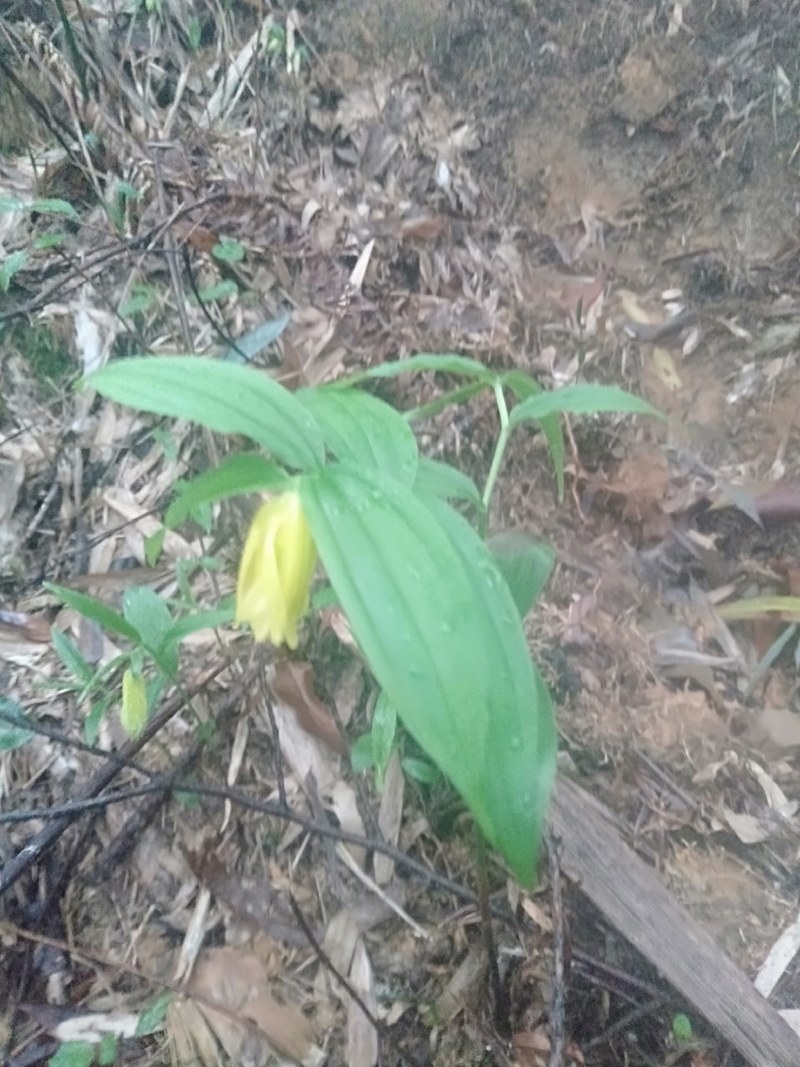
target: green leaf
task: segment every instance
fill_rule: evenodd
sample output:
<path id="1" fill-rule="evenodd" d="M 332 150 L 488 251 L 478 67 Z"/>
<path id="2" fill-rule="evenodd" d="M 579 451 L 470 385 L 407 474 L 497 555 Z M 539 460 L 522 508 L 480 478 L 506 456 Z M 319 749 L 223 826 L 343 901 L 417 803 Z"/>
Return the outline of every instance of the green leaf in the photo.
<path id="1" fill-rule="evenodd" d="M 338 386 L 349 386 L 366 379 L 379 379 L 396 377 L 403 374 L 430 371 L 475 378 L 488 383 L 493 382 L 497 376 L 495 372 L 478 361 L 456 354 L 435 354 L 423 353 L 392 362 L 380 364 L 342 380 Z"/>
<path id="2" fill-rule="evenodd" d="M 53 583 L 44 583 L 44 588 L 58 598 L 68 607 L 98 624 L 101 628 L 124 637 L 137 644 L 141 641 L 138 631 L 122 615 L 95 598 L 83 593 L 63 587 Z"/>
<path id="3" fill-rule="evenodd" d="M 374 766 L 373 741 L 371 731 L 360 735 L 352 745 L 350 751 L 350 764 L 353 772 L 358 773 L 367 770 Z"/>
<path id="4" fill-rule="evenodd" d="M 220 359 L 235 362 L 249 361 L 254 358 L 276 341 L 290 321 L 289 313 L 284 313 L 275 319 L 263 323 L 246 334 L 236 339 L 235 345 L 230 346 L 221 354 Z"/>
<path id="5" fill-rule="evenodd" d="M 663 417 L 659 411 L 647 402 L 618 387 L 587 384 L 578 384 L 551 391 L 543 391 L 522 401 L 511 410 L 509 418 L 510 425 L 514 427 L 527 420 L 541 421 L 545 417 L 563 413 L 583 414 L 610 413 L 635 413 Z"/>
<path id="6" fill-rule="evenodd" d="M 384 471 L 405 484 L 412 485 L 415 479 L 418 460 L 418 447 L 412 431 L 402 415 L 385 402 L 359 389 L 316 388 L 300 390 L 294 396 L 305 405 L 321 429 L 326 446 L 336 458 L 372 469 Z"/>
<path id="7" fill-rule="evenodd" d="M 7 292 L 14 276 L 24 267 L 28 257 L 28 253 L 23 250 L 19 250 L 5 256 L 0 265 L 0 292 Z"/>
<path id="8" fill-rule="evenodd" d="M 152 286 L 139 285 L 134 287 L 129 297 L 118 306 L 118 314 L 124 317 L 131 317 L 146 311 L 158 300 L 158 290 Z"/>
<path id="9" fill-rule="evenodd" d="M 536 420 L 548 444 L 556 476 L 558 500 L 563 500 L 564 492 L 564 474 L 565 448 L 562 424 L 559 415 L 551 414 Z M 525 372 L 514 370 L 504 373 L 502 381 L 515 395 L 520 401 L 543 392 L 538 383 Z"/>
<path id="10" fill-rule="evenodd" d="M 145 536 L 143 544 L 146 564 L 150 567 L 155 567 L 160 557 L 163 550 L 166 534 L 166 527 L 162 525 L 155 530 L 152 534 Z"/>
<path id="11" fill-rule="evenodd" d="M 141 1037 L 149 1035 L 162 1028 L 172 996 L 171 992 L 164 992 L 140 1016 L 136 1029 L 136 1036 Z"/>
<path id="12" fill-rule="evenodd" d="M 205 629 L 211 629 L 232 624 L 235 612 L 232 602 L 230 605 L 184 617 L 174 622 L 165 635 L 165 645 L 177 645 L 187 636 Z"/>
<path id="13" fill-rule="evenodd" d="M 212 285 L 203 288 L 198 291 L 200 303 L 206 304 L 226 300 L 237 295 L 239 291 L 239 286 L 231 279 L 224 279 Z M 190 297 L 191 302 L 198 302 L 193 293 Z"/>
<path id="14" fill-rule="evenodd" d="M 200 357 L 176 356 L 172 357 L 141 357 L 117 361 L 88 376 L 85 381 L 103 395 L 123 404 L 156 414 L 190 420 L 222 434 L 240 434 L 264 446 L 283 462 L 302 469 L 321 464 L 324 453 L 322 436 L 319 428 L 304 406 L 290 393 L 264 373 L 253 368 Z"/>
<path id="15" fill-rule="evenodd" d="M 553 549 L 548 545 L 520 531 L 509 531 L 495 534 L 487 540 L 487 545 L 510 589 L 521 618 L 525 617 L 540 595 L 551 573 L 555 557 Z"/>
<path id="16" fill-rule="evenodd" d="M 673 1017 L 672 1026 L 672 1032 L 675 1039 L 679 1044 L 685 1044 L 692 1041 L 693 1033 L 691 1021 L 687 1015 L 683 1013 L 678 1013 Z"/>
<path id="17" fill-rule="evenodd" d="M 68 635 L 51 626 L 51 641 L 57 655 L 72 677 L 83 686 L 89 685 L 96 672 L 85 659 L 75 644 Z"/>
<path id="18" fill-rule="evenodd" d="M 239 241 L 235 239 L 225 237 L 212 247 L 212 255 L 217 259 L 224 262 L 234 263 L 242 261 L 245 255 L 245 250 L 243 244 Z"/>
<path id="19" fill-rule="evenodd" d="M 97 1052 L 97 1062 L 100 1067 L 112 1067 L 116 1062 L 119 1044 L 119 1039 L 116 1034 L 110 1033 L 105 1033 L 101 1040 Z"/>
<path id="20" fill-rule="evenodd" d="M 423 497 L 432 497 L 445 500 L 464 500 L 474 505 L 480 512 L 483 508 L 481 495 L 472 479 L 461 471 L 448 464 L 422 457 L 419 462 L 414 488 L 416 494 Z"/>
<path id="21" fill-rule="evenodd" d="M 457 388 L 444 393 L 423 404 L 403 412 L 403 417 L 411 424 L 433 417 L 450 407 L 465 403 L 472 398 L 489 387 L 490 383 L 484 380 L 470 382 Z"/>
<path id="22" fill-rule="evenodd" d="M 502 853 L 522 884 L 532 884 L 539 836 L 555 768 L 555 733 L 549 696 L 532 664 L 515 602 L 488 550 L 466 521 L 438 500 L 426 504 L 404 485 L 361 469 L 338 464 L 314 471 L 300 481 L 300 493 L 318 551 L 357 640 L 375 676 L 410 733 L 450 779 L 473 812 L 486 837 Z"/>
<path id="23" fill-rule="evenodd" d="M 36 238 L 33 243 L 34 250 L 48 250 L 52 248 L 58 248 L 63 246 L 67 238 L 66 235 L 60 232 L 44 233 Z"/>
<path id="24" fill-rule="evenodd" d="M 371 732 L 373 762 L 376 772 L 376 785 L 380 791 L 383 787 L 383 780 L 386 768 L 393 749 L 396 733 L 397 714 L 395 708 L 384 692 L 380 692 L 373 713 Z"/>
<path id="25" fill-rule="evenodd" d="M 261 491 L 282 489 L 288 479 L 283 470 L 260 454 L 242 453 L 228 457 L 216 467 L 205 472 L 181 487 L 175 500 L 170 505 L 163 520 L 169 529 L 178 526 L 198 508 L 229 497 Z"/>
<path id="26" fill-rule="evenodd" d="M 163 645 L 165 637 L 174 624 L 168 607 L 164 600 L 149 586 L 131 586 L 126 589 L 123 596 L 123 616 L 138 632 L 145 647 L 149 649 L 158 649 Z"/>
<path id="27" fill-rule="evenodd" d="M 50 1067 L 91 1067 L 95 1057 L 95 1045 L 85 1041 L 72 1041 L 61 1044 L 56 1052 L 48 1061 Z"/>
<path id="28" fill-rule="evenodd" d="M 0 198 L 0 213 L 7 211 L 27 211 L 33 213 L 63 215 L 71 218 L 78 219 L 78 214 L 68 201 L 56 198 L 41 198 L 26 202 L 18 197 L 3 195 Z"/>
<path id="29" fill-rule="evenodd" d="M 33 738 L 34 732 L 27 728 L 28 719 L 21 706 L 16 702 L 8 698 L 0 697 L 0 745 L 0 751 L 7 751 L 21 747 Z"/>
<path id="30" fill-rule="evenodd" d="M 412 779 L 423 785 L 429 786 L 435 784 L 440 777 L 440 772 L 431 764 L 426 761 L 412 757 L 404 757 L 401 761 L 401 766 L 404 772 Z"/>

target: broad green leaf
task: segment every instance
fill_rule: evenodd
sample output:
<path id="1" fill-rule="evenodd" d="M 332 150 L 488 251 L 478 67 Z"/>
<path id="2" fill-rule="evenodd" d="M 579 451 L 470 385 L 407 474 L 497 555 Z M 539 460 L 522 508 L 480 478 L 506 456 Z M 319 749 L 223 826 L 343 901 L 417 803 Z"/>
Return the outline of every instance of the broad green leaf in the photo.
<path id="1" fill-rule="evenodd" d="M 193 421 L 219 433 L 240 434 L 262 445 L 283 462 L 301 469 L 320 465 L 324 454 L 321 432 L 306 408 L 288 391 L 264 373 L 254 368 L 201 357 L 176 356 L 172 357 L 143 357 L 119 360 L 88 376 L 85 381 L 103 395 L 128 406 L 156 414 Z"/>
<path id="2" fill-rule="evenodd" d="M 406 420 L 392 406 L 359 389 L 315 388 L 298 391 L 295 396 L 309 411 L 321 429 L 326 446 L 337 459 L 370 469 L 382 471 L 407 485 L 413 484 L 417 469 L 418 451 L 416 440 Z"/>
<path id="3" fill-rule="evenodd" d="M 486 545 L 464 518 L 447 505 L 437 502 L 431 507 L 455 545 L 472 585 L 473 610 L 484 624 L 481 628 L 489 665 L 492 712 L 481 754 L 482 760 L 484 815 L 476 814 L 487 839 L 498 847 L 521 882 L 530 885 L 535 875 L 535 860 L 556 770 L 557 737 L 550 695 L 532 659 L 513 597 Z"/>
<path id="4" fill-rule="evenodd" d="M 166 637 L 174 625 L 168 606 L 160 596 L 148 586 L 131 586 L 123 594 L 123 614 L 127 622 L 134 626 L 139 635 L 142 644 L 150 653 L 162 669 L 172 676 L 176 673 L 178 663 L 176 648 L 167 644 Z"/>
<path id="5" fill-rule="evenodd" d="M 490 842 L 502 853 L 522 884 L 531 885 L 539 836 L 555 765 L 555 734 L 549 697 L 531 661 L 520 619 L 510 591 L 485 545 L 463 519 L 438 500 L 427 504 L 401 483 L 343 463 L 315 470 L 300 481 L 300 493 L 318 551 L 357 640 L 375 676 L 410 733 L 458 789 Z"/>
<path id="6" fill-rule="evenodd" d="M 564 492 L 564 474 L 565 450 L 563 430 L 560 418 L 557 414 L 543 416 L 537 420 L 549 448 L 556 476 L 558 500 L 563 500 Z M 524 400 L 531 396 L 540 394 L 542 390 L 538 383 L 523 371 L 513 370 L 503 375 L 503 383 L 514 393 L 518 400 Z"/>
<path id="7" fill-rule="evenodd" d="M 130 586 L 125 591 L 123 597 L 123 614 L 126 620 L 136 628 L 144 645 L 149 648 L 157 648 L 162 645 L 166 634 L 172 626 L 173 622 L 168 606 L 162 598 L 149 586 Z"/>
<path id="8" fill-rule="evenodd" d="M 476 360 L 456 354 L 437 354 L 423 353 L 399 360 L 381 364 L 342 380 L 338 386 L 349 386 L 366 379 L 392 378 L 403 374 L 429 371 L 471 377 L 487 382 L 494 382 L 497 373 Z"/>
<path id="9" fill-rule="evenodd" d="M 260 454 L 242 453 L 228 457 L 217 466 L 201 474 L 180 488 L 177 496 L 167 510 L 164 520 L 166 526 L 173 528 L 181 524 L 198 508 L 231 497 L 255 492 L 280 489 L 286 484 L 287 477 L 283 470 Z"/>
<path id="10" fill-rule="evenodd" d="M 138 631 L 122 615 L 95 598 L 83 593 L 63 587 L 53 583 L 44 583 L 44 588 L 58 598 L 68 607 L 98 624 L 101 628 L 124 637 L 138 645 L 140 638 Z"/>
<path id="11" fill-rule="evenodd" d="M 447 500 L 464 500 L 476 506 L 480 512 L 483 507 L 481 496 L 472 479 L 461 471 L 448 464 L 422 457 L 419 462 L 414 488 L 416 494 L 423 497 L 427 496 Z"/>
<path id="12" fill-rule="evenodd" d="M 9 698 L 0 697 L 0 752 L 18 748 L 22 746 L 32 739 L 35 733 L 26 726 L 28 719 L 21 706 Z"/>
<path id="13" fill-rule="evenodd" d="M 540 421 L 545 417 L 563 413 L 585 414 L 608 413 L 635 413 L 663 417 L 657 409 L 640 398 L 618 387 L 588 384 L 578 384 L 550 391 L 543 391 L 520 402 L 510 412 L 509 420 L 512 427 L 528 420 Z"/>
<path id="14" fill-rule="evenodd" d="M 487 545 L 510 589 L 521 618 L 525 617 L 540 595 L 551 573 L 555 556 L 553 549 L 548 545 L 520 531 L 505 531 L 488 538 Z"/>

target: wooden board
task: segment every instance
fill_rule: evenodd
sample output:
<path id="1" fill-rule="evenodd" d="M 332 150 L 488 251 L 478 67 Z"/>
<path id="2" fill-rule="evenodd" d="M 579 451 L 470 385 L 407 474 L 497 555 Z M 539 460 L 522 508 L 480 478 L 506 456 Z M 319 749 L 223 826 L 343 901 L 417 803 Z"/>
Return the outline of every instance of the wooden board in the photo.
<path id="1" fill-rule="evenodd" d="M 755 1067 L 800 1067 L 800 1038 L 754 987 L 751 981 L 719 948 L 712 939 L 671 896 L 653 869 L 647 866 L 621 838 L 609 811 L 571 781 L 559 778 L 551 804 L 550 822 L 559 845 L 561 868 L 611 923 L 718 1032 Z"/>

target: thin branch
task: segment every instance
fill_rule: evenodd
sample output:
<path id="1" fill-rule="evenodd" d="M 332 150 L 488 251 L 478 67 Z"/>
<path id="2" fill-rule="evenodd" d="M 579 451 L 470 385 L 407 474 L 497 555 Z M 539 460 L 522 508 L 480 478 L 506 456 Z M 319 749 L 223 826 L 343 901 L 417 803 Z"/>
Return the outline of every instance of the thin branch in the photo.
<path id="1" fill-rule="evenodd" d="M 553 935 L 553 988 L 550 1007 L 550 1052 L 547 1067 L 562 1067 L 564 1051 L 565 1007 L 565 924 L 557 839 L 549 827 L 546 832 L 546 840 L 551 888 Z"/>

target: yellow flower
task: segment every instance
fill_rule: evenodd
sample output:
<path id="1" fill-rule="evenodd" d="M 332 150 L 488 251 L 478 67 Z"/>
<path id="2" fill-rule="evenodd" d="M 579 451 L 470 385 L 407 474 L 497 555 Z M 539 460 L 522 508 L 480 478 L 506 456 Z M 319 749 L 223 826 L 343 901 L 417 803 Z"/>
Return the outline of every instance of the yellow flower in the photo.
<path id="1" fill-rule="evenodd" d="M 130 669 L 126 669 L 123 674 L 122 683 L 122 703 L 120 719 L 124 729 L 129 737 L 137 737 L 147 722 L 148 712 L 146 686 L 144 678 Z"/>
<path id="2" fill-rule="evenodd" d="M 291 491 L 268 500 L 256 513 L 247 536 L 239 568 L 236 604 L 236 621 L 250 623 L 257 642 L 269 640 L 275 644 L 286 643 L 292 650 L 298 646 L 297 627 L 299 620 L 308 608 L 310 584 L 316 561 L 316 551 L 298 493 Z"/>

